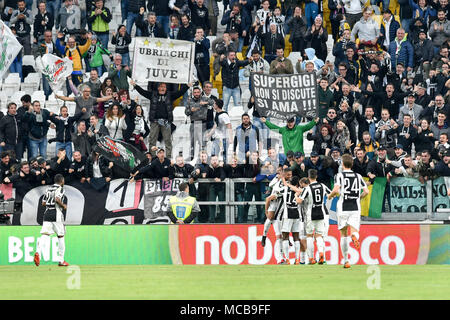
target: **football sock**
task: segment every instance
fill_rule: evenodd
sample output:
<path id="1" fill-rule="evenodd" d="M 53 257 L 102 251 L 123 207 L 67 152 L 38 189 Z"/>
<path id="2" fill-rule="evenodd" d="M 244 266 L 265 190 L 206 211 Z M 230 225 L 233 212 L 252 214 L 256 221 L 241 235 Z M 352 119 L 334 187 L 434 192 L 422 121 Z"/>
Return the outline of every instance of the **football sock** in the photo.
<path id="1" fill-rule="evenodd" d="M 341 237 L 340 241 L 341 251 L 344 259 L 344 263 L 347 262 L 348 256 L 348 245 L 349 247 L 348 241 L 348 237 Z"/>
<path id="2" fill-rule="evenodd" d="M 324 242 L 322 237 L 318 237 L 317 239 L 316 237 L 317 248 L 318 246 L 318 251 L 319 253 L 323 253 L 324 251 Z"/>
<path id="3" fill-rule="evenodd" d="M 312 237 L 307 237 L 307 249 L 308 257 L 309 259 L 314 258 L 314 242 Z"/>
<path id="4" fill-rule="evenodd" d="M 287 261 L 289 258 L 289 240 L 283 240 L 282 245 L 283 243 L 283 249 L 284 257 Z"/>
<path id="5" fill-rule="evenodd" d="M 266 236 L 267 236 L 269 230 L 271 225 L 272 225 L 272 220 L 271 220 L 267 218 L 264 224 L 264 228 L 263 235 Z"/>
<path id="6" fill-rule="evenodd" d="M 352 236 L 355 236 L 358 241 L 359 239 L 359 233 L 355 231 L 355 232 L 352 233 Z"/>
<path id="7" fill-rule="evenodd" d="M 65 261 L 64 259 L 65 249 L 65 237 L 58 237 L 58 252 L 60 260 L 61 263 Z"/>
<path id="8" fill-rule="evenodd" d="M 276 260 L 279 260 L 283 259 L 283 253 L 282 240 L 278 238 L 276 239 L 276 243 L 278 243 L 279 253 L 279 259 Z"/>
<path id="9" fill-rule="evenodd" d="M 294 242 L 295 252 L 295 258 L 298 259 L 300 258 L 300 241 L 296 241 Z"/>
<path id="10" fill-rule="evenodd" d="M 301 251 L 300 254 L 300 261 L 301 263 L 305 263 L 306 256 L 306 252 L 305 251 Z"/>
<path id="11" fill-rule="evenodd" d="M 49 235 L 46 235 L 42 234 L 37 243 L 36 251 L 41 257 L 42 258 L 44 254 L 44 252 L 47 252 L 47 250 L 49 247 L 50 243 L 50 239 L 51 239 Z"/>

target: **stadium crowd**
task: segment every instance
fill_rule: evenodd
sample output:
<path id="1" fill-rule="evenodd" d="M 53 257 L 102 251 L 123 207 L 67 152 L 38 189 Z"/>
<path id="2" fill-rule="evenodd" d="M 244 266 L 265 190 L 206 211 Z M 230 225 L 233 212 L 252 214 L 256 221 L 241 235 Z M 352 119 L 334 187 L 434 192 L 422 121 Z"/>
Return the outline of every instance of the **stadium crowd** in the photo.
<path id="1" fill-rule="evenodd" d="M 450 96 L 449 52 L 450 42 L 449 4 L 447 0 L 398 0 L 399 14 L 395 15 L 388 9 L 390 0 L 372 1 L 367 7 L 358 0 L 329 0 L 326 18 L 322 1 L 223 0 L 224 12 L 220 21 L 218 0 L 121 0 L 122 24 L 110 35 L 111 12 L 104 0 L 50 0 L 37 2 L 38 13 L 32 17 L 32 1 L 5 0 L 2 16 L 24 48 L 10 68 L 10 72 L 19 72 L 22 81 L 29 71 L 22 67 L 22 54 L 40 56 L 46 53 L 69 57 L 73 62 L 73 72 L 67 81 L 66 96 L 55 95 L 57 99 L 76 102 L 75 115 L 70 115 L 66 106 L 61 107 L 59 114 L 55 114 L 27 95 L 22 96 L 20 107 L 11 101 L 0 120 L 0 173 L 2 182 L 15 186 L 17 203 L 33 187 L 50 184 L 57 173 L 63 174 L 68 183 L 76 180 L 100 190 L 112 179 L 130 177 L 132 181 L 144 178 L 162 179 L 187 178 L 192 186 L 198 178 L 215 179 L 215 183 L 200 183 L 189 191 L 200 201 L 225 200 L 224 178 L 252 178 L 253 183 L 236 183 L 236 198 L 242 201 L 263 200 L 267 194 L 262 181 L 276 176 L 278 167 L 291 167 L 295 176 L 306 177 L 309 168 L 318 170 L 318 181 L 328 184 L 341 167 L 341 156 L 346 153 L 354 155 L 354 171 L 373 181 L 377 177 L 414 177 L 422 182 L 441 176 L 450 176 L 449 110 Z M 228 111 L 241 103 L 241 84 L 252 72 L 272 74 L 292 74 L 296 72 L 313 72 L 317 74 L 319 107 L 316 119 L 294 117 L 282 125 L 259 114 L 253 97 L 243 106 L 242 123 L 233 129 Z M 195 42 L 195 64 L 198 82 L 190 85 L 149 84 L 145 89 L 132 80 L 130 46 L 132 36 L 171 38 Z M 146 154 L 147 159 L 130 174 L 94 151 L 93 147 L 98 139 L 107 135 L 130 143 Z M 182 97 L 190 125 L 191 155 L 173 154 L 172 138 L 174 101 Z M 216 206 L 201 206 L 200 222 L 224 222 L 224 212 L 216 213 Z M 132 88 L 151 103 L 146 115 L 142 106 L 130 98 Z M 248 204 L 239 208 L 238 222 L 246 222 L 249 208 Z M 328 34 L 326 21 L 330 21 L 333 47 L 330 55 L 327 48 Z M 313 144 L 312 152 L 306 157 L 304 147 L 304 133 Z M 275 146 L 272 131 L 281 134 L 282 152 Z M 47 158 L 47 143 L 56 143 L 56 155 Z M 53 92 L 43 76 L 42 83 L 46 98 Z M 257 222 L 264 222 L 264 206 L 258 206 Z M 50 127 L 56 129 L 56 137 L 48 141 L 47 134 Z M 296 62 L 288 58 L 288 52 L 299 52 Z M 374 12 L 382 7 L 380 23 L 375 20 Z M 193 158 L 197 143 L 200 149 L 198 160 Z M 218 24 L 225 26 L 225 33 L 218 35 Z M 223 97 L 213 95 L 212 89 L 219 89 Z M 219 72 L 221 76 L 221 89 L 216 86 Z M 83 82 L 83 74 L 89 72 L 88 82 Z M 103 82 L 99 80 L 105 71 L 108 75 Z M 208 35 L 218 36 L 211 44 Z"/>

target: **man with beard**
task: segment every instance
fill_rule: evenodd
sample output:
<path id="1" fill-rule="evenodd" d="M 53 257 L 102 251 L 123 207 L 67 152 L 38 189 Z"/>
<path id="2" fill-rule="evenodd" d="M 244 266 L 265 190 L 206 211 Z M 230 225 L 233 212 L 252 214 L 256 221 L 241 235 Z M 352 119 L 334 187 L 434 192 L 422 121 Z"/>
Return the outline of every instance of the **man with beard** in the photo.
<path id="1" fill-rule="evenodd" d="M 199 150 L 205 149 L 206 144 L 206 140 L 204 136 L 206 134 L 207 120 L 207 114 L 210 107 L 210 102 L 208 98 L 202 96 L 202 91 L 199 87 L 195 87 L 192 91 L 192 95 L 188 99 L 187 105 L 185 109 L 185 114 L 190 117 L 191 124 L 190 125 L 191 157 L 191 161 L 194 157 L 196 144 L 200 145 L 199 146 Z"/>

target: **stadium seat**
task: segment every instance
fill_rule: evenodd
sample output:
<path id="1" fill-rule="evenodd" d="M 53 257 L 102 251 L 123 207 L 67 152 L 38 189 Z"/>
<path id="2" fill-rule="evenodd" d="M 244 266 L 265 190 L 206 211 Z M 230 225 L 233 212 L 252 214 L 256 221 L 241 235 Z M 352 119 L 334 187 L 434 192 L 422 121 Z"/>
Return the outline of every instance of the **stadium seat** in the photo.
<path id="1" fill-rule="evenodd" d="M 21 79 L 18 73 L 10 73 L 5 80 L 2 87 L 2 91 L 6 92 L 7 96 L 10 97 L 16 92 L 20 90 Z"/>
<path id="2" fill-rule="evenodd" d="M 21 104 L 21 97 L 27 93 L 24 91 L 17 91 L 13 93 L 13 94 L 9 100 L 9 102 L 15 102 L 19 107 Z"/>
<path id="3" fill-rule="evenodd" d="M 27 65 L 32 66 L 36 71 L 36 66 L 35 59 L 33 55 L 24 55 L 23 58 L 22 63 L 23 65 Z"/>
<path id="4" fill-rule="evenodd" d="M 184 121 L 186 118 L 185 111 L 185 107 L 181 106 L 177 106 L 179 107 L 175 107 L 173 111 L 173 115 L 174 119 L 180 121 Z"/>
<path id="5" fill-rule="evenodd" d="M 34 91 L 31 96 L 31 100 L 34 101 L 36 100 L 40 102 L 42 108 L 43 107 L 44 107 L 46 99 L 44 92 L 45 91 Z"/>

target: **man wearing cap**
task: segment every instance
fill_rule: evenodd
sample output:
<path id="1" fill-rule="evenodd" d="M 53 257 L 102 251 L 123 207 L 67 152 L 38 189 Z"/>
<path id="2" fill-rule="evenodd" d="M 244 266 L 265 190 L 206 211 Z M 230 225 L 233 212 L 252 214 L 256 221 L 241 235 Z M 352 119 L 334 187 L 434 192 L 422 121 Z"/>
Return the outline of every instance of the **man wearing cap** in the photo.
<path id="1" fill-rule="evenodd" d="M 318 176 L 317 181 L 321 182 L 325 184 L 330 188 L 330 184 L 331 178 L 335 177 L 334 176 L 334 172 L 332 168 L 330 167 L 325 168 L 324 165 L 324 160 L 320 158 L 318 153 L 316 151 L 312 151 L 309 158 L 304 159 L 305 171 L 307 173 L 310 169 L 314 169 L 318 171 Z"/>
<path id="2" fill-rule="evenodd" d="M 403 117 L 406 113 L 407 114 L 411 116 L 412 125 L 417 127 L 418 126 L 420 122 L 419 118 L 421 113 L 423 109 L 422 106 L 419 105 L 415 103 L 416 99 L 416 97 L 414 93 L 410 93 L 408 96 L 407 100 L 407 104 L 404 105 L 400 110 L 399 114 L 398 123 L 402 124 L 403 122 Z"/>
<path id="3" fill-rule="evenodd" d="M 148 173 L 146 172 L 150 171 L 152 173 L 152 177 L 156 179 L 161 179 L 167 181 L 174 178 L 174 172 L 173 168 L 169 159 L 165 157 L 165 149 L 159 149 L 156 154 L 157 158 L 153 160 L 150 164 L 140 170 L 136 171 L 135 175 Z"/>
<path id="4" fill-rule="evenodd" d="M 395 167 L 398 168 L 402 166 L 402 161 L 405 157 L 407 154 L 403 149 L 403 145 L 399 144 L 397 144 L 394 149 L 394 156 L 391 160 L 387 160 L 387 162 L 391 164 Z"/>
<path id="5" fill-rule="evenodd" d="M 400 28 L 400 24 L 395 19 L 392 14 L 392 12 L 388 9 L 384 9 L 385 7 L 383 6 L 383 18 L 381 22 L 380 31 L 380 36 L 378 39 L 378 44 L 380 44 L 384 50 L 388 50 L 391 41 L 395 38 L 397 30 Z"/>
<path id="6" fill-rule="evenodd" d="M 444 154 L 442 158 L 435 166 L 435 171 L 439 176 L 450 177 L 450 150 L 447 150 Z M 450 197 L 450 189 L 447 185 L 448 194 Z"/>
<path id="7" fill-rule="evenodd" d="M 264 117 L 260 119 L 266 124 L 268 128 L 272 130 L 277 131 L 282 135 L 282 139 L 284 151 L 285 153 L 289 152 L 287 151 L 300 152 L 304 153 L 303 146 L 303 136 L 305 132 L 313 128 L 319 121 L 318 117 L 308 123 L 304 125 L 295 125 L 295 117 L 290 118 L 287 123 L 286 127 L 280 127 L 272 123 Z"/>
<path id="8" fill-rule="evenodd" d="M 307 177 L 308 175 L 307 171 L 305 169 L 305 164 L 303 163 L 304 159 L 304 154 L 301 152 L 295 152 L 294 155 L 294 163 L 289 167 L 293 170 L 292 171 L 293 176 L 297 176 L 300 179 L 304 177 Z"/>
<path id="9" fill-rule="evenodd" d="M 419 66 L 422 64 L 424 78 L 427 79 L 431 68 L 431 63 L 433 59 L 434 55 L 434 49 L 432 41 L 428 39 L 427 35 L 426 30 L 422 28 L 419 31 L 419 41 L 413 44 L 414 50 L 414 60 L 416 65 Z"/>

